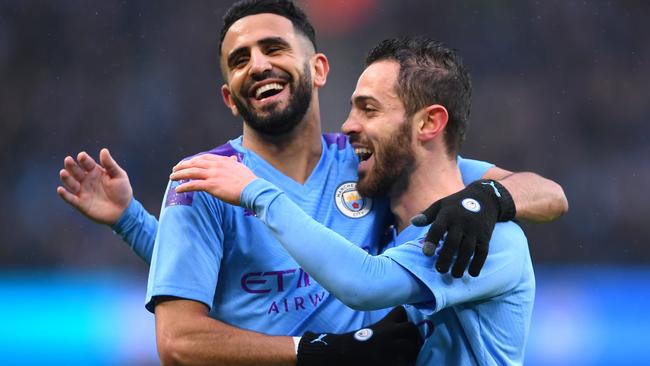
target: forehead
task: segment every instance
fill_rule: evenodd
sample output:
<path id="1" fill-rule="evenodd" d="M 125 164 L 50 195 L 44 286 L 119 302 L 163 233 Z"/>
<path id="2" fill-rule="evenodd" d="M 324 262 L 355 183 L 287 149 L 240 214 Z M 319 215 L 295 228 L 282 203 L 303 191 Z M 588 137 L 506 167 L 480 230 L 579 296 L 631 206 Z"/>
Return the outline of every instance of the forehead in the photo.
<path id="1" fill-rule="evenodd" d="M 222 46 L 222 55 L 226 56 L 234 50 L 243 47 L 250 47 L 257 43 L 259 40 L 272 37 L 279 37 L 285 39 L 290 43 L 297 37 L 293 25 L 289 19 L 275 14 L 264 13 L 247 16 L 240 19 L 233 23 L 226 33 Z"/>
<path id="2" fill-rule="evenodd" d="M 400 99 L 396 91 L 396 85 L 400 68 L 399 64 L 396 61 L 388 60 L 373 63 L 366 68 L 358 79 L 357 85 L 352 97 L 371 97 L 386 105 L 402 104 Z"/>

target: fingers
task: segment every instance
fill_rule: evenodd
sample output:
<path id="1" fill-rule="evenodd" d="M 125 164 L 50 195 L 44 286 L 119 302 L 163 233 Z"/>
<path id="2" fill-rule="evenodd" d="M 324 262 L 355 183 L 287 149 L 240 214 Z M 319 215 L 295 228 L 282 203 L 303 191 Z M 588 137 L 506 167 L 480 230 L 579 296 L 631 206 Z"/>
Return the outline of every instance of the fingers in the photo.
<path id="1" fill-rule="evenodd" d="M 175 181 L 182 180 L 198 179 L 199 180 L 206 179 L 208 176 L 208 170 L 201 168 L 186 168 L 174 171 L 170 176 L 170 179 Z"/>
<path id="2" fill-rule="evenodd" d="M 113 158 L 107 148 L 101 149 L 99 157 L 101 166 L 105 169 L 110 178 L 114 178 L 126 173 L 118 164 Z"/>
<path id="3" fill-rule="evenodd" d="M 57 186 L 57 194 L 66 202 L 74 207 L 78 207 L 79 199 L 77 196 L 71 193 L 61 186 Z"/>
<path id="4" fill-rule="evenodd" d="M 202 155 L 196 156 L 190 159 L 182 161 L 173 167 L 172 171 L 175 171 L 195 167 L 202 167 L 204 168 L 210 166 L 211 163 L 218 162 L 223 162 L 231 159 L 227 157 L 211 154 L 204 154 Z"/>
<path id="5" fill-rule="evenodd" d="M 207 182 L 206 181 L 196 180 L 191 180 L 193 181 L 186 182 L 177 186 L 175 189 L 176 193 L 181 193 L 197 191 L 203 191 L 207 190 L 208 186 Z"/>
<path id="6" fill-rule="evenodd" d="M 60 179 L 63 185 L 62 189 L 63 188 L 71 193 L 75 193 L 74 194 L 78 193 L 81 188 L 81 184 L 77 180 L 72 177 L 68 170 L 62 169 L 59 174 L 60 175 Z"/>
<path id="7" fill-rule="evenodd" d="M 431 242 L 425 241 L 422 248 L 422 251 L 425 256 L 429 256 L 429 257 L 434 255 L 436 250 L 436 246 L 435 244 Z"/>
<path id="8" fill-rule="evenodd" d="M 77 163 L 71 156 L 67 156 L 64 160 L 64 167 L 72 177 L 78 181 L 81 181 L 84 177 L 85 176 L 85 172 Z"/>
<path id="9" fill-rule="evenodd" d="M 478 241 L 476 247 L 475 253 L 469 268 L 468 272 L 471 276 L 476 277 L 479 275 L 482 268 L 486 260 L 488 254 L 489 246 L 489 241 L 485 242 L 486 241 Z"/>
<path id="10" fill-rule="evenodd" d="M 425 241 L 423 248 L 423 253 L 428 256 L 433 256 L 438 244 L 443 237 L 444 233 L 447 229 L 447 223 L 442 219 L 441 219 L 434 222 L 429 229 Z"/>
<path id="11" fill-rule="evenodd" d="M 452 277 L 459 278 L 463 276 L 463 274 L 469 263 L 470 259 L 474 253 L 476 248 L 476 238 L 473 236 L 465 236 L 462 240 L 457 258 L 455 263 L 452 269 Z"/>
<path id="12" fill-rule="evenodd" d="M 85 172 L 89 172 L 96 168 L 98 165 L 94 160 L 93 158 L 89 156 L 86 152 L 80 152 L 77 157 L 78 164 Z"/>
<path id="13" fill-rule="evenodd" d="M 462 237 L 462 232 L 459 226 L 452 226 L 448 232 L 446 240 L 445 240 L 441 249 L 439 252 L 439 256 L 436 262 L 436 269 L 441 273 L 447 273 L 449 270 L 453 256 L 457 251 L 460 245 Z"/>
<path id="14" fill-rule="evenodd" d="M 439 211 L 441 207 L 441 202 L 442 201 L 438 200 L 422 212 L 422 213 L 411 218 L 411 223 L 415 226 L 424 226 L 429 224 L 433 222 L 437 216 Z"/>

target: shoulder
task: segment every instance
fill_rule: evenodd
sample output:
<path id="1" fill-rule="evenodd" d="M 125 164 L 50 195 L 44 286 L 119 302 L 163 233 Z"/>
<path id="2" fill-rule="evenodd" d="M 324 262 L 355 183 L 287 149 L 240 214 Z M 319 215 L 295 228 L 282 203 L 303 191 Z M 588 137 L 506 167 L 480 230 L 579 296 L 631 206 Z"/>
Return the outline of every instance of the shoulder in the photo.
<path id="1" fill-rule="evenodd" d="M 518 224 L 512 221 L 502 222 L 496 224 L 490 241 L 490 251 L 495 250 L 502 250 L 519 253 L 528 251 L 528 243 L 526 235 Z"/>
<path id="2" fill-rule="evenodd" d="M 505 222 L 500 222 L 496 224 L 494 230 L 493 235 L 493 239 L 510 241 L 513 242 L 527 242 L 527 239 L 523 231 L 520 226 L 516 223 L 512 221 Z"/>
<path id="3" fill-rule="evenodd" d="M 462 177 L 464 185 L 468 185 L 473 182 L 482 178 L 487 172 L 490 169 L 495 166 L 493 164 L 486 162 L 477 160 L 464 158 L 460 156 L 457 156 L 457 164 L 461 172 Z"/>
<path id="4" fill-rule="evenodd" d="M 212 154 L 222 156 L 237 156 L 238 160 L 241 161 L 243 156 L 243 152 L 237 149 L 236 149 L 235 145 L 233 141 L 230 141 L 225 144 L 221 145 L 201 154 Z"/>
<path id="5" fill-rule="evenodd" d="M 341 133 L 324 133 L 323 136 L 325 144 L 328 149 L 332 147 L 336 148 L 338 150 L 345 150 L 348 145 L 348 140 L 347 136 Z"/>
<path id="6" fill-rule="evenodd" d="M 229 157 L 230 156 L 237 156 L 239 162 L 243 161 L 244 152 L 237 143 L 237 138 L 236 140 L 232 140 L 222 145 L 216 147 L 207 151 L 200 152 L 198 153 L 184 158 L 183 161 L 188 160 L 197 156 L 206 154 L 210 154 Z"/>
<path id="7" fill-rule="evenodd" d="M 354 174 L 356 174 L 356 168 L 357 158 L 347 136 L 341 133 L 324 133 L 322 136 L 323 150 L 325 159 L 337 161 L 339 164 L 342 163 L 347 167 L 354 168 Z"/>

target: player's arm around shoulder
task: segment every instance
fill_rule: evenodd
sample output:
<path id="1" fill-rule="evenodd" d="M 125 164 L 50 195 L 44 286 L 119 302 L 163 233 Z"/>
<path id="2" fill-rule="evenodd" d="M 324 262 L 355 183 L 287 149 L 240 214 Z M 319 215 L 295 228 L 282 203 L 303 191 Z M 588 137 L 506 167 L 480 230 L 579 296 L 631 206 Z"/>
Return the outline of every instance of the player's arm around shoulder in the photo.
<path id="1" fill-rule="evenodd" d="M 567 198 L 561 185 L 554 181 L 531 172 L 513 172 L 497 167 L 492 167 L 486 171 L 482 178 L 496 180 L 506 188 L 512 197 L 516 208 L 516 218 L 520 220 L 536 223 L 543 223 L 553 221 L 568 212 L 569 207 Z"/>

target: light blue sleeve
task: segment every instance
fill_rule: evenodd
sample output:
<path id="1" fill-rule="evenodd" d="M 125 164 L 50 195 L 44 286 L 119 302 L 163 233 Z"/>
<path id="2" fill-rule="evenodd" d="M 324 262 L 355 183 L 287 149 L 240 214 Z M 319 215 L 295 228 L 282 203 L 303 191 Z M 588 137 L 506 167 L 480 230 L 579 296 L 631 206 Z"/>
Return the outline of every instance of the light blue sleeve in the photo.
<path id="1" fill-rule="evenodd" d="M 466 159 L 459 156 L 457 158 L 457 163 L 460 170 L 464 185 L 468 185 L 474 181 L 482 179 L 483 175 L 491 168 L 495 165 L 487 162 L 470 159 Z"/>
<path id="2" fill-rule="evenodd" d="M 156 218 L 147 212 L 141 204 L 133 197 L 131 201 L 117 223 L 112 226 L 113 231 L 121 237 L 131 248 L 134 252 L 148 264 L 150 264 L 154 246 L 155 239 L 158 228 L 158 222 Z"/>
<path id="3" fill-rule="evenodd" d="M 422 243 L 428 228 L 423 228 L 422 237 L 418 239 L 387 250 L 384 255 L 394 260 L 423 282 L 428 287 L 435 297 L 435 302 L 416 306 L 428 314 L 439 311 L 447 307 L 497 296 L 510 290 L 520 281 L 526 260 L 529 257 L 526 238 L 519 226 L 512 222 L 497 223 L 490 242 L 488 258 L 479 277 L 464 276 L 458 279 L 452 277 L 450 273 L 441 274 L 433 269 L 438 256 L 427 257 L 422 254 Z"/>
<path id="4" fill-rule="evenodd" d="M 270 183 L 262 179 L 256 179 L 244 189 L 241 195 L 241 201 L 244 206 L 256 213 L 257 217 L 263 221 L 291 256 L 321 285 L 337 298 L 350 307 L 361 310 L 381 309 L 407 303 L 414 303 L 431 300 L 431 294 L 423 284 L 393 260 L 383 256 L 372 256 L 333 231 L 325 227 L 304 213 L 286 194 Z"/>
<path id="5" fill-rule="evenodd" d="M 160 217 L 160 221 L 149 274 L 146 303 L 146 308 L 153 313 L 154 307 L 154 298 L 158 296 L 170 296 L 202 302 L 210 308 L 212 307 L 223 251 L 222 210 L 216 206 L 222 203 L 201 192 L 194 192 L 177 194 L 174 189 L 180 183 L 172 181 L 168 187 Z"/>

